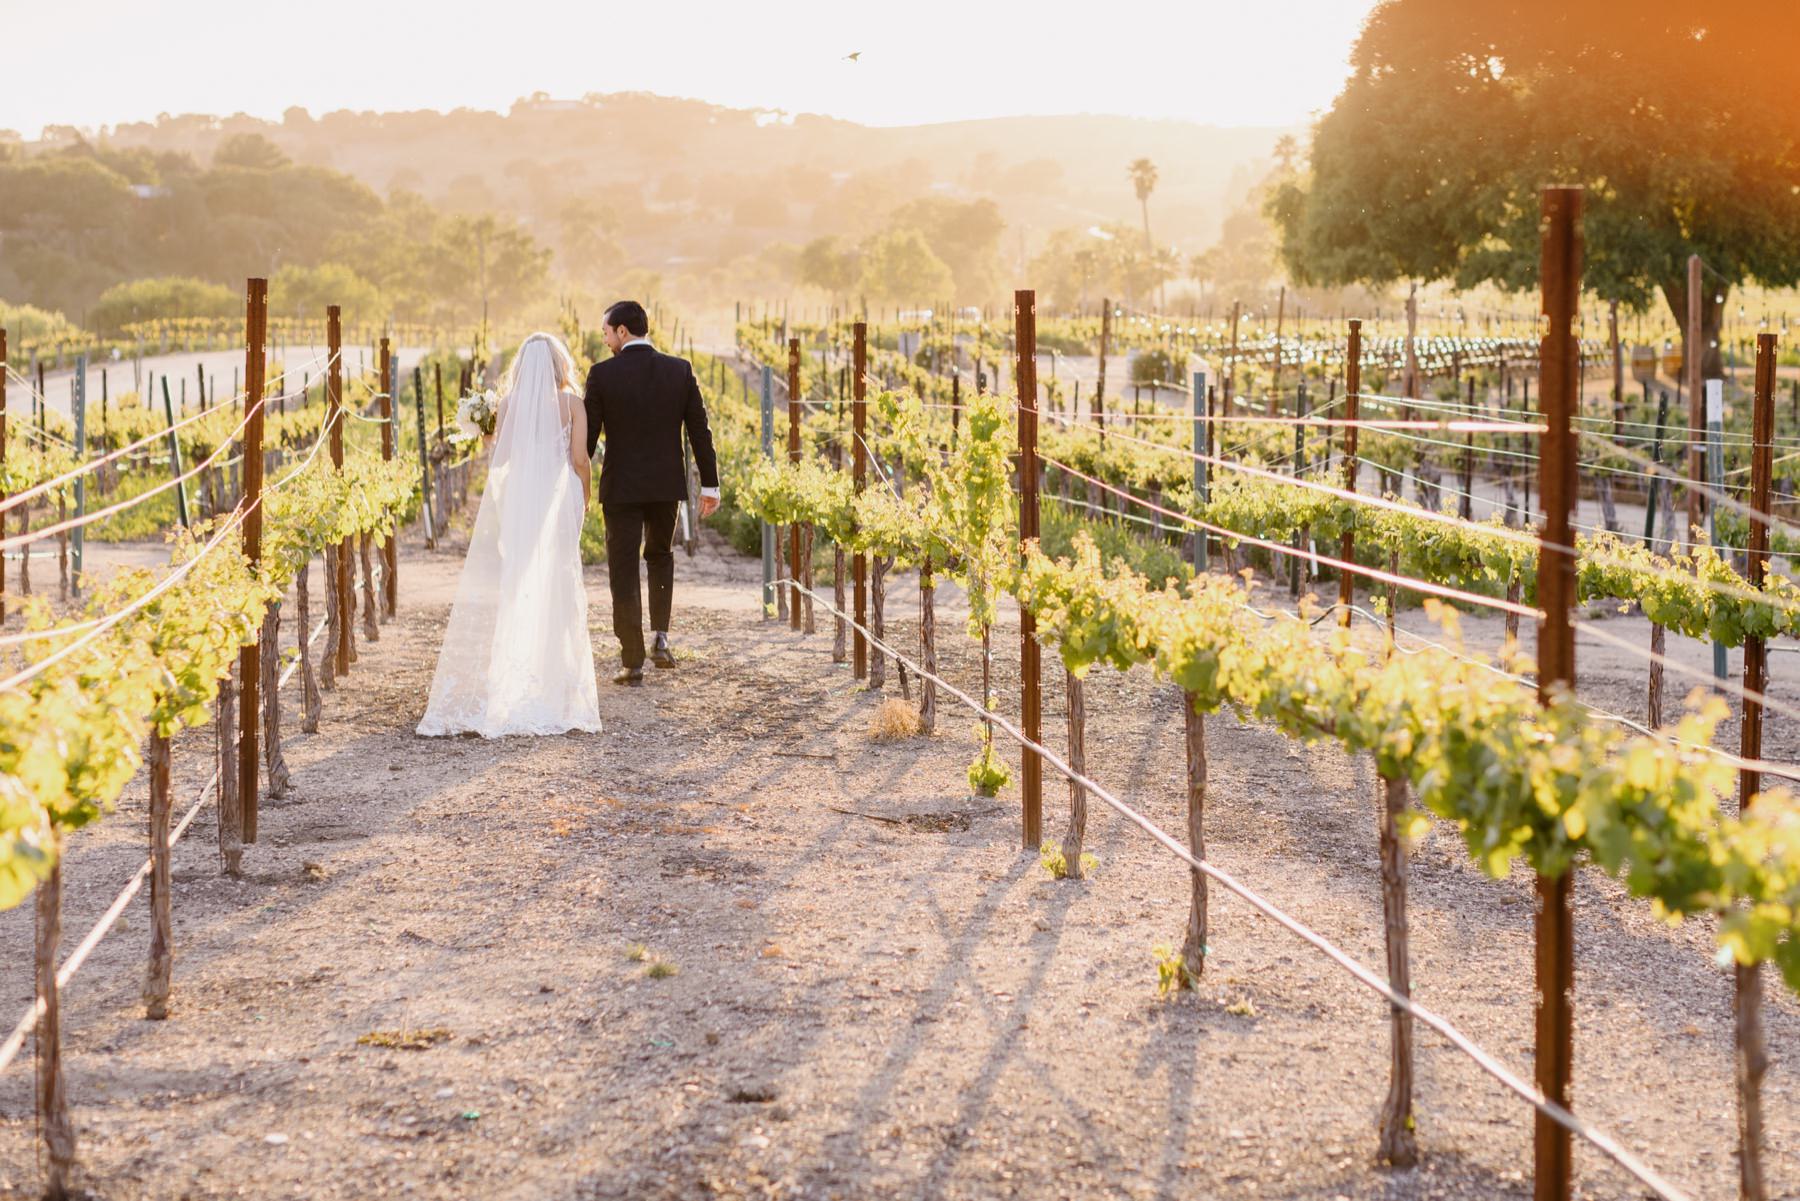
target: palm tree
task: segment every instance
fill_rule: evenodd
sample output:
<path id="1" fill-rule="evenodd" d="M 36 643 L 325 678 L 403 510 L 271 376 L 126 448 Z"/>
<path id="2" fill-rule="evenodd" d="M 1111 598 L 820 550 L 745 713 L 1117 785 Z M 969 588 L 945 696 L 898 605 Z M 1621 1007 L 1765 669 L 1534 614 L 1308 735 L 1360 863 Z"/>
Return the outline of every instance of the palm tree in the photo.
<path id="1" fill-rule="evenodd" d="M 1158 181 L 1158 171 L 1153 162 L 1147 158 L 1140 158 L 1131 163 L 1128 169 L 1128 174 L 1132 182 L 1142 210 L 1147 252 L 1153 252 L 1153 246 L 1148 219 L 1147 202 Z"/>

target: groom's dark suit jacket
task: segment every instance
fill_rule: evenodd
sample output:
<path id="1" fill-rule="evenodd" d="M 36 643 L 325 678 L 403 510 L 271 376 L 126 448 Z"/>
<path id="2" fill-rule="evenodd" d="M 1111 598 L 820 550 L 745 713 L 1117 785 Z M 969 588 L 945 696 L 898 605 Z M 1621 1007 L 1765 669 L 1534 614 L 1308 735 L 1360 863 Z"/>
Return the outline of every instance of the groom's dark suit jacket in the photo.
<path id="1" fill-rule="evenodd" d="M 636 344 L 594 365 L 587 378 L 585 394 L 589 458 L 604 435 L 607 449 L 600 475 L 598 497 L 602 503 L 619 504 L 670 502 L 688 499 L 679 432 L 685 426 L 703 487 L 716 488 L 719 482 L 715 451 L 699 386 L 690 362 L 661 352 L 646 344 Z"/>

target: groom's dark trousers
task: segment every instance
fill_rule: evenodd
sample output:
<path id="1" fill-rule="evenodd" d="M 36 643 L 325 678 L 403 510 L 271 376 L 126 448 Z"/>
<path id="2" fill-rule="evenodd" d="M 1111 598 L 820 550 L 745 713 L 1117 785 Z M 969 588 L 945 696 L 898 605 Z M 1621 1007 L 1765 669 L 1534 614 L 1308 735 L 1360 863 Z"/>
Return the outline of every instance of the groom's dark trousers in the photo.
<path id="1" fill-rule="evenodd" d="M 653 631 L 667 632 L 670 628 L 674 572 L 673 539 L 677 515 L 677 502 L 602 504 L 614 628 L 620 644 L 622 664 L 627 668 L 641 668 L 646 657 L 641 594 L 637 557 L 641 548 L 648 580 L 650 624 Z"/>

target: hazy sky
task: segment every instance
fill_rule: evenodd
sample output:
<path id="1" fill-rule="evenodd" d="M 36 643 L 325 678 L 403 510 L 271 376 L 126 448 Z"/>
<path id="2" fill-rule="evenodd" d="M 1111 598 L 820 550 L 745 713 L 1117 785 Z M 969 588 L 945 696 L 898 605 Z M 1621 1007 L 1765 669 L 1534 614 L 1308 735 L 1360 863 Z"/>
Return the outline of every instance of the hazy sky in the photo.
<path id="1" fill-rule="evenodd" d="M 1114 0 L 1110 3 L 1014 0 L 648 0 L 636 5 L 618 0 L 316 0 L 278 8 L 249 0 L 0 0 L 7 51 L 0 63 L 0 125 L 35 137 L 45 124 L 99 125 L 185 112 L 278 116 L 284 108 L 383 110 L 468 107 L 500 109 L 537 90 L 559 97 L 630 90 L 694 97 L 732 106 L 818 112 L 873 124 L 905 124 L 1002 115 L 1095 112 L 1257 125 L 1299 123 L 1328 104 L 1345 79 L 1348 49 L 1374 0 Z"/>

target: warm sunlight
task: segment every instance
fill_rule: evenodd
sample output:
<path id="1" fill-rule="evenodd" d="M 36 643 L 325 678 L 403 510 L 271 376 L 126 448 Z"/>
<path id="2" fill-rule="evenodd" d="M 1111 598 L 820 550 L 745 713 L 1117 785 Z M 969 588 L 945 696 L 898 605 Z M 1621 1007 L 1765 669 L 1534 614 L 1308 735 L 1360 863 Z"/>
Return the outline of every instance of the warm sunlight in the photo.
<path id="1" fill-rule="evenodd" d="M 0 0 L 0 1196 L 72 1201 L 1773 1201 L 1800 1193 L 1800 120 L 1795 0 L 509 0 Z"/>
<path id="2" fill-rule="evenodd" d="M 523 0 L 500 7 L 460 0 L 425 7 L 390 0 L 315 0 L 289 18 L 271 22 L 267 6 L 233 0 L 74 0 L 7 4 L 1 35 L 8 46 L 0 124 L 34 137 L 45 124 L 92 126 L 191 112 L 277 117 L 293 104 L 319 115 L 330 110 L 499 109 L 537 91 L 559 98 L 639 90 L 739 107 L 817 113 L 867 124 L 900 125 L 1000 116 L 1100 112 L 1231 125 L 1296 126 L 1330 102 L 1345 76 L 1347 52 L 1371 0 L 1160 0 L 1123 6 L 1086 3 L 926 0 L 891 6 L 807 0 L 779 6 L 723 0 L 635 5 L 595 0 Z M 157 46 L 171 57 L 146 57 Z"/>

